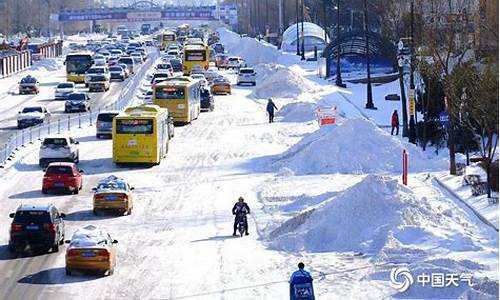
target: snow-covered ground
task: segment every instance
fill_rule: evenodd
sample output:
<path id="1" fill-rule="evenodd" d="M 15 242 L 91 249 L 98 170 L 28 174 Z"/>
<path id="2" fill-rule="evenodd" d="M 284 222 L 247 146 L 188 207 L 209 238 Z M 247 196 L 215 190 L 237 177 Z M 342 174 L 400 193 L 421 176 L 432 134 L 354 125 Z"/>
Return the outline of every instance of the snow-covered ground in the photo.
<path id="1" fill-rule="evenodd" d="M 13 165 L 0 171 L 0 214 L 6 216 L 21 203 L 55 203 L 67 216 L 67 236 L 83 225 L 94 224 L 103 227 L 118 241 L 118 263 L 114 275 L 103 278 L 91 276 L 65 276 L 64 271 L 64 252 L 30 257 L 9 257 L 6 248 L 8 232 L 0 233 L 0 269 L 9 271 L 0 273 L 0 298 L 11 299 L 274 299 L 288 299 L 287 279 L 300 260 L 313 275 L 317 299 L 498 299 L 498 232 L 481 222 L 467 207 L 439 187 L 432 176 L 446 170 L 442 156 L 434 157 L 377 127 L 384 124 L 385 118 L 365 120 L 366 110 L 347 97 L 359 88 L 340 90 L 315 77 L 313 63 L 303 63 L 266 45 L 224 31 L 223 42 L 234 55 L 242 55 L 258 69 L 259 79 L 256 87 L 234 86 L 232 96 L 215 96 L 215 111 L 202 114 L 193 124 L 177 128 L 166 158 L 159 166 L 151 168 L 118 168 L 111 162 L 111 141 L 94 139 L 94 128 L 88 127 L 73 133 L 80 139 L 80 167 L 85 170 L 83 191 L 78 196 L 44 196 L 40 192 L 42 173 L 37 164 L 37 145 L 28 146 Z M 128 180 L 135 189 L 136 199 L 132 216 L 93 216 L 91 189 L 99 179 L 114 173 Z M 250 236 L 238 239 L 231 236 L 233 220 L 231 209 L 238 196 L 243 196 L 253 210 L 249 218 Z M 429 282 L 424 288 L 416 279 L 420 274 L 472 274 L 472 288 L 461 280 L 458 287 L 431 288 Z M 400 293 L 389 285 L 392 267 L 407 267 L 416 281 L 408 291 Z M 338 124 L 320 128 L 314 117 L 316 106 L 337 106 Z M 407 149 L 411 156 L 409 186 L 402 186 L 400 179 L 401 149 Z M 265 109 L 266 97 L 273 97 L 280 109 L 276 123 L 268 124 Z M 7 229 L 11 219 L 0 217 L 0 226 Z M 235 73 L 222 71 L 230 80 L 235 84 Z M 273 82 L 274 90 L 265 84 L 268 79 Z"/>

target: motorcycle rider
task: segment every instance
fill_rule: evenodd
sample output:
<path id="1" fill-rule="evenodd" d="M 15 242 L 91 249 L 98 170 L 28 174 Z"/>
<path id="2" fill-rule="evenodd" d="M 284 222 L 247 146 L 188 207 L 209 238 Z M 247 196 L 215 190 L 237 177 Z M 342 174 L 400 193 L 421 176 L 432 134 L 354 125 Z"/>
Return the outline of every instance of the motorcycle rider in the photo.
<path id="1" fill-rule="evenodd" d="M 238 200 L 233 207 L 232 212 L 235 216 L 233 228 L 233 236 L 236 236 L 236 232 L 238 224 L 240 217 L 244 219 L 245 235 L 249 235 L 248 230 L 248 224 L 246 214 L 250 214 L 250 209 L 247 203 L 244 202 L 244 198 L 240 196 Z"/>

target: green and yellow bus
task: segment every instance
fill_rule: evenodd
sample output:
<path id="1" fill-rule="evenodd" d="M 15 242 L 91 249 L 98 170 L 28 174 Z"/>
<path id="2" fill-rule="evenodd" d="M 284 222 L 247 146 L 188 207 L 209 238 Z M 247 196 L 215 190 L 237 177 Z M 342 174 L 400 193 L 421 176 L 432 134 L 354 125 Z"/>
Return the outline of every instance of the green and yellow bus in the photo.
<path id="1" fill-rule="evenodd" d="M 168 110 L 155 105 L 127 107 L 125 111 L 113 118 L 112 134 L 113 152 L 112 158 L 114 163 L 119 164 L 137 163 L 142 164 L 150 164 L 157 165 L 168 151 L 169 138 L 168 125 Z"/>
<path id="2" fill-rule="evenodd" d="M 209 47 L 202 44 L 187 44 L 184 46 L 183 67 L 183 75 L 190 75 L 192 68 L 196 65 L 200 65 L 203 69 L 208 70 L 209 64 L 209 58 L 210 56 L 209 51 Z"/>
<path id="3" fill-rule="evenodd" d="M 169 45 L 170 45 L 176 42 L 177 38 L 176 34 L 173 32 L 167 31 L 159 34 L 158 37 L 161 51 L 162 50 L 168 49 Z"/>
<path id="4" fill-rule="evenodd" d="M 94 61 L 91 53 L 81 52 L 83 53 L 75 53 L 67 54 L 65 59 L 66 73 L 67 81 L 77 83 L 85 83 L 85 74 L 89 68 L 93 65 Z"/>
<path id="5" fill-rule="evenodd" d="M 153 103 L 163 108 L 167 108 L 175 123 L 185 124 L 189 123 L 198 118 L 200 111 L 200 82 L 197 80 L 192 80 L 185 77 L 174 78 L 170 78 L 155 85 L 153 89 Z"/>

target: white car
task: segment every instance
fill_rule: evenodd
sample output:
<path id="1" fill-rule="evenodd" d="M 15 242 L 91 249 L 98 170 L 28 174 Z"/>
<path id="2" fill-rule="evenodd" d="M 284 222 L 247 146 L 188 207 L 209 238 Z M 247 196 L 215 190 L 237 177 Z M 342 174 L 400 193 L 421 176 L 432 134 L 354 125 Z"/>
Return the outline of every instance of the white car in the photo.
<path id="1" fill-rule="evenodd" d="M 62 135 L 46 136 L 39 150 L 39 167 L 45 167 L 51 162 L 70 162 L 79 163 L 79 142 L 73 138 L 68 136 Z"/>
<path id="2" fill-rule="evenodd" d="M 241 57 L 237 57 L 233 56 L 234 57 L 229 57 L 228 60 L 227 67 L 231 69 L 238 69 L 244 67 L 246 67 L 246 63 Z"/>
<path id="3" fill-rule="evenodd" d="M 55 88 L 55 100 L 66 100 L 69 95 L 70 94 L 74 92 L 75 88 L 75 84 L 72 82 L 65 82 L 63 83 L 59 83 Z"/>
<path id="4" fill-rule="evenodd" d="M 105 57 L 102 55 L 95 55 L 94 58 L 94 65 L 97 66 L 105 66 L 107 65 L 107 61 Z"/>
<path id="5" fill-rule="evenodd" d="M 20 129 L 27 127 L 37 125 L 46 122 L 50 117 L 50 113 L 46 106 L 38 105 L 40 106 L 34 106 L 22 108 L 24 109 L 18 113 L 17 120 L 17 127 Z"/>
<path id="6" fill-rule="evenodd" d="M 174 50 L 168 50 L 166 54 L 168 55 L 172 55 L 176 57 L 179 57 L 180 56 L 180 52 L 178 50 L 172 49 Z"/>
<path id="7" fill-rule="evenodd" d="M 255 86 L 256 84 L 256 73 L 254 69 L 252 68 L 240 68 L 238 73 L 237 80 L 237 85 L 239 85 L 243 83 L 247 83 L 252 85 Z"/>
<path id="8" fill-rule="evenodd" d="M 202 74 L 191 74 L 190 77 L 196 80 L 199 80 L 200 82 L 201 87 L 206 88 L 207 88 L 208 84 L 208 82 L 204 75 Z"/>
<path id="9" fill-rule="evenodd" d="M 163 54 L 161 56 L 161 60 L 165 62 L 170 62 L 171 58 L 172 59 L 178 58 L 177 57 L 173 55 Z"/>
<path id="10" fill-rule="evenodd" d="M 98 76 L 102 75 L 107 79 L 105 80 L 110 81 L 111 79 L 111 74 L 108 67 L 106 66 L 95 66 L 96 65 L 93 66 L 87 70 L 85 77 L 85 83 L 87 88 L 91 78 L 91 77 L 96 75 Z"/>
<path id="11" fill-rule="evenodd" d="M 165 73 L 170 75 L 168 76 L 173 76 L 173 68 L 171 64 L 169 63 L 159 63 L 155 68 L 155 73 Z"/>

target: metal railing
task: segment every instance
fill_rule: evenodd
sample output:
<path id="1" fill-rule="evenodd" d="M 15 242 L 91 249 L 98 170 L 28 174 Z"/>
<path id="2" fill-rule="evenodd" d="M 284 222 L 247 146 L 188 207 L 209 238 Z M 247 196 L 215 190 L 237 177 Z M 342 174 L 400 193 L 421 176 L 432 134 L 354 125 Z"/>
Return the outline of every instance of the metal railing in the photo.
<path id="1" fill-rule="evenodd" d="M 122 87 L 122 91 L 116 100 L 109 104 L 87 113 L 72 114 L 62 115 L 57 118 L 52 118 L 46 123 L 20 130 L 10 135 L 7 141 L 0 149 L 0 169 L 9 161 L 13 160 L 15 155 L 19 150 L 27 145 L 40 141 L 48 135 L 59 134 L 70 131 L 74 129 L 80 129 L 84 126 L 94 126 L 98 115 L 103 110 L 122 110 L 133 101 L 137 90 L 147 72 L 151 67 L 153 63 L 157 58 L 157 53 L 152 53 L 150 58 L 144 63 L 134 77 Z"/>

